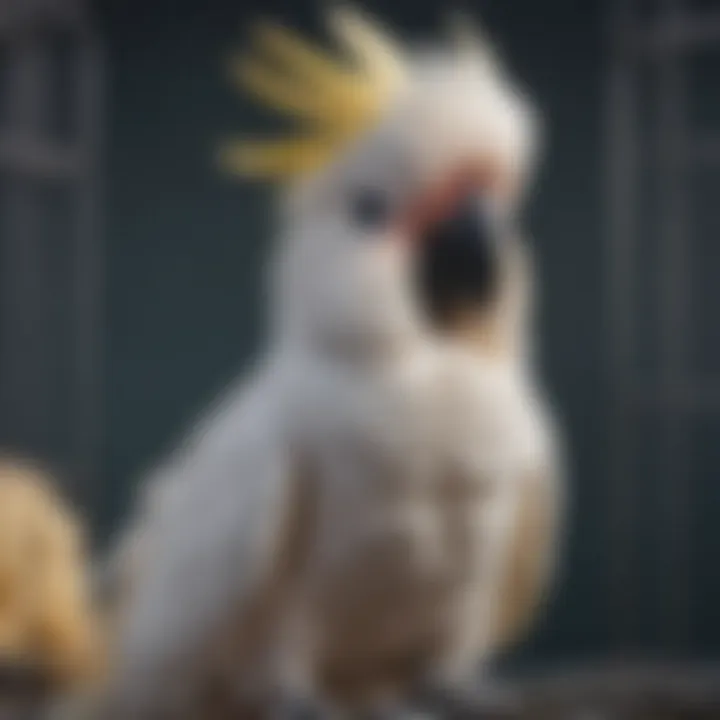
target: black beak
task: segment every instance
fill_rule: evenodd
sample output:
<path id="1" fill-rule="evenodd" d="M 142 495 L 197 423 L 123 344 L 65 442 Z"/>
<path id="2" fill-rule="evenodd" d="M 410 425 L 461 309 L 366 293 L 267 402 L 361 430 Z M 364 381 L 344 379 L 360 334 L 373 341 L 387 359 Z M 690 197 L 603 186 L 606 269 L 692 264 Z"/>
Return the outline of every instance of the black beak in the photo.
<path id="1" fill-rule="evenodd" d="M 421 240 L 418 256 L 417 278 L 421 300 L 431 320 L 441 327 L 451 323 L 464 313 L 485 307 L 493 299 L 498 283 L 499 265 L 497 228 L 486 210 L 475 196 L 463 202 L 451 215 L 429 229 Z"/>

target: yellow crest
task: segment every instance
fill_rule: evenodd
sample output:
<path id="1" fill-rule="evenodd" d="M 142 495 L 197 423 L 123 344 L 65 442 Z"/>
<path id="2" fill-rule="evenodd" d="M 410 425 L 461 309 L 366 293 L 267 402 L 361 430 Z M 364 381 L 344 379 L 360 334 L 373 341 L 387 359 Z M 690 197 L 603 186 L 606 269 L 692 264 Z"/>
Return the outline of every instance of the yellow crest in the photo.
<path id="1" fill-rule="evenodd" d="M 228 170 L 248 176 L 287 179 L 312 170 L 328 162 L 339 150 L 373 123 L 402 82 L 405 74 L 400 51 L 377 26 L 356 12 L 347 8 L 335 8 L 329 15 L 330 28 L 349 57 L 336 60 L 284 28 L 266 24 L 255 27 L 255 53 L 232 62 L 232 74 L 241 86 L 271 109 L 286 113 L 300 120 L 305 130 L 299 136 L 268 140 L 242 140 L 230 143 L 221 150 L 221 162 Z"/>

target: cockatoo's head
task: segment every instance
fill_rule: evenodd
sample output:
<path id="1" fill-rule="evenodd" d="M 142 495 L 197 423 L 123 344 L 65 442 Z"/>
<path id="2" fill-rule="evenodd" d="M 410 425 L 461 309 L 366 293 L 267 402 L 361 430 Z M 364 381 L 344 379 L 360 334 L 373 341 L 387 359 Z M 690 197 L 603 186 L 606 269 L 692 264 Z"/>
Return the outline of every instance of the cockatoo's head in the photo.
<path id="1" fill-rule="evenodd" d="M 225 161 L 241 172 L 290 180 L 283 216 L 284 240 L 274 269 L 281 317 L 284 327 L 303 336 L 333 341 L 399 342 L 428 333 L 453 333 L 468 323 L 474 328 L 504 318 L 510 296 L 519 292 L 514 284 L 521 257 L 517 227 L 519 207 L 536 151 L 537 122 L 532 107 L 510 81 L 486 42 L 461 23 L 447 48 L 404 51 L 364 17 L 346 8 L 330 13 L 332 30 L 352 56 L 352 63 L 341 67 L 280 28 L 264 27 L 258 33 L 260 54 L 236 67 L 242 82 L 272 106 L 300 115 L 309 131 L 299 139 L 243 143 L 227 147 Z"/>

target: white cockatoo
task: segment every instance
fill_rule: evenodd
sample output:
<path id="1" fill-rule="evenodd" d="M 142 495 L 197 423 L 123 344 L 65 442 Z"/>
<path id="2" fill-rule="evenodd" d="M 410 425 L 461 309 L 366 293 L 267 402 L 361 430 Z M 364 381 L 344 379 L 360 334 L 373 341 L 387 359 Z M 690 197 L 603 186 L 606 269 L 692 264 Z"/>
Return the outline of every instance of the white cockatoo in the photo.
<path id="1" fill-rule="evenodd" d="M 545 592 L 554 562 L 561 497 L 557 432 L 532 369 L 530 259 L 519 228 L 519 213 L 537 149 L 537 116 L 483 39 L 463 27 L 449 47 L 403 50 L 367 17 L 345 7 L 330 12 L 330 27 L 349 57 L 337 62 L 277 26 L 259 26 L 253 51 L 234 68 L 241 82 L 270 106 L 299 116 L 308 132 L 300 138 L 238 143 L 227 148 L 222 160 L 243 173 L 283 180 L 280 238 L 269 276 L 270 340 L 255 366 L 148 483 L 137 515 L 117 548 L 111 571 L 118 602 L 105 703 L 121 718 L 212 717 L 226 706 L 231 717 L 267 717 L 285 700 L 334 712 L 379 712 L 426 688 L 462 688 L 500 647 L 516 636 Z"/>

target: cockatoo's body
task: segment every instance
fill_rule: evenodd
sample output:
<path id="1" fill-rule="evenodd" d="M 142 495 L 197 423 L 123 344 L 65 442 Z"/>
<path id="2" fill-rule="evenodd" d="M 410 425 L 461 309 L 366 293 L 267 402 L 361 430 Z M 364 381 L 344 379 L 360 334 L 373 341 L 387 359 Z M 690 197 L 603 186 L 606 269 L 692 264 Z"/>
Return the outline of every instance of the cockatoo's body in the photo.
<path id="1" fill-rule="evenodd" d="M 157 515 L 150 514 L 140 564 L 130 582 L 137 583 L 123 646 L 125 662 L 123 696 L 142 703 L 169 700 L 177 683 L 187 695 L 176 698 L 182 707 L 203 701 L 218 669 L 241 696 L 258 699 L 282 692 L 365 706 L 431 681 L 466 681 L 493 647 L 505 599 L 500 593 L 525 478 L 551 471 L 553 444 L 539 404 L 525 381 L 505 364 L 458 350 L 430 345 L 363 364 L 335 358 L 293 356 L 277 363 L 224 409 L 190 448 L 170 486 L 156 485 Z"/>
<path id="2" fill-rule="evenodd" d="M 314 481 L 318 495 L 312 543 L 303 574 L 306 613 L 302 623 L 309 632 L 310 658 L 323 692 L 344 699 L 381 700 L 383 693 L 402 692 L 427 682 L 468 680 L 492 647 L 500 598 L 498 594 L 517 508 L 517 484 L 524 473 L 546 465 L 548 446 L 537 412 L 507 369 L 465 354 L 434 348 L 418 349 L 407 357 L 390 360 L 389 367 L 358 374 L 329 368 L 309 390 L 306 407 L 323 410 L 303 424 L 309 481 Z"/>
<path id="3" fill-rule="evenodd" d="M 338 31 L 357 52 L 367 75 L 342 76 L 352 94 L 320 59 L 288 40 L 269 35 L 277 53 L 332 91 L 332 103 L 312 102 L 261 67 L 250 71 L 251 84 L 277 104 L 309 114 L 338 147 L 333 161 L 318 138 L 299 145 L 245 148 L 233 157 L 246 169 L 279 173 L 321 157 L 330 165 L 299 184 L 286 208 L 283 243 L 272 267 L 273 333 L 263 361 L 148 486 L 146 502 L 120 547 L 114 568 L 119 597 L 116 655 L 105 700 L 121 718 L 152 718 L 165 707 L 194 718 L 208 715 L 215 693 L 267 709 L 270 698 L 294 697 L 351 710 L 378 707 L 423 685 L 463 683 L 517 628 L 540 592 L 554 545 L 557 462 L 554 434 L 528 365 L 527 271 L 517 259 L 525 255 L 513 226 L 513 212 L 532 151 L 532 127 L 522 102 L 487 55 L 471 51 L 458 58 L 422 56 L 405 79 L 379 37 L 361 19 L 340 14 Z M 366 112 L 369 131 L 360 134 L 357 119 Z"/>

